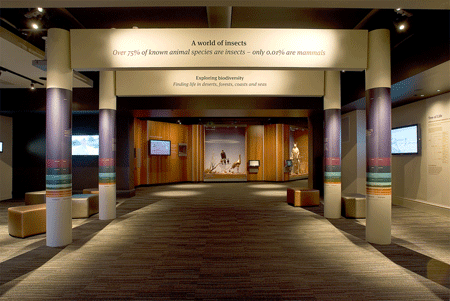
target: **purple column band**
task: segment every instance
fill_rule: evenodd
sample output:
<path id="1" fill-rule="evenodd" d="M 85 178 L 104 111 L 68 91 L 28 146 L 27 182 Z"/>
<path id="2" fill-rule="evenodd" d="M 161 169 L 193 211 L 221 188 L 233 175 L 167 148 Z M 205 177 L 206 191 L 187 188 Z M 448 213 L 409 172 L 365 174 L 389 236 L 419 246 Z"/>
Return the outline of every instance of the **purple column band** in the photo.
<path id="1" fill-rule="evenodd" d="M 374 195 L 391 195 L 391 105 L 390 88 L 374 88 L 366 91 L 366 116 L 367 136 L 366 140 L 367 162 L 367 194 Z"/>
<path id="2" fill-rule="evenodd" d="M 115 171 L 116 159 L 116 110 L 110 109 L 100 109 L 99 114 L 99 129 L 100 133 L 99 138 L 99 184 L 101 185 L 116 184 L 116 175 Z"/>
<path id="3" fill-rule="evenodd" d="M 341 184 L 341 109 L 329 109 L 325 111 L 325 122 L 324 145 L 325 166 L 324 181 L 325 184 Z"/>
<path id="4" fill-rule="evenodd" d="M 60 88 L 48 88 L 46 94 L 46 192 L 47 197 L 67 197 L 72 195 L 72 184 L 71 167 L 72 157 L 71 153 L 72 125 L 72 91 Z"/>

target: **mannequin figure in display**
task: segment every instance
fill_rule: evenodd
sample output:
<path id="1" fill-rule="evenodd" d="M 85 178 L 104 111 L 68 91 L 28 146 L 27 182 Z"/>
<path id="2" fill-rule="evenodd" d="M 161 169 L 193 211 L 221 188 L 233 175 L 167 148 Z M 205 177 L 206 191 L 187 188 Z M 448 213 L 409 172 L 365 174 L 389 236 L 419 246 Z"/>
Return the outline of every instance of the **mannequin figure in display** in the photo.
<path id="1" fill-rule="evenodd" d="M 296 143 L 294 143 L 294 146 L 292 150 L 292 154 L 293 168 L 293 174 L 299 174 L 300 162 L 299 150 Z"/>

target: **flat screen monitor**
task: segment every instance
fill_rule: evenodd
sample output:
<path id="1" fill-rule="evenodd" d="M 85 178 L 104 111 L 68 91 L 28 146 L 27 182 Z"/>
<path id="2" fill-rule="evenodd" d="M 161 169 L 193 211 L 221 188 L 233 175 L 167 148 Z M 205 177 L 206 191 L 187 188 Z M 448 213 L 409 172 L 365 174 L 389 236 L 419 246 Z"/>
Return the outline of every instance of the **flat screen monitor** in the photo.
<path id="1" fill-rule="evenodd" d="M 72 155 L 75 156 L 98 156 L 99 154 L 99 135 L 72 135 Z"/>
<path id="2" fill-rule="evenodd" d="M 248 166 L 251 167 L 260 167 L 260 161 L 258 160 L 249 160 L 248 162 Z"/>
<path id="3" fill-rule="evenodd" d="M 418 154 L 420 151 L 420 128 L 418 124 L 413 125 L 405 126 L 393 128 L 391 132 L 391 146 L 392 154 L 395 155 Z"/>
<path id="4" fill-rule="evenodd" d="M 0 142 L 0 153 L 4 152 L 3 151 L 3 142 Z"/>
<path id="5" fill-rule="evenodd" d="M 149 155 L 151 155 L 170 156 L 171 152 L 171 141 L 167 140 L 150 140 L 149 143 Z"/>
<path id="6" fill-rule="evenodd" d="M 285 167 L 292 167 L 293 165 L 293 164 L 292 160 L 285 160 Z"/>

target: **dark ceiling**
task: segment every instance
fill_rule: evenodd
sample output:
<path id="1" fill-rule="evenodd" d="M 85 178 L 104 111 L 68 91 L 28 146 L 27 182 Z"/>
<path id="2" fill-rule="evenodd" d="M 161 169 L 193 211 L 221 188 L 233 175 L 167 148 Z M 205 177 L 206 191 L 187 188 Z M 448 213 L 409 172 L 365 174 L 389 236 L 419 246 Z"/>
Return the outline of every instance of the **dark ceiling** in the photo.
<path id="1" fill-rule="evenodd" d="M 232 7 L 231 28 L 307 28 L 330 29 L 364 29 L 371 30 L 381 28 L 389 28 L 391 33 L 391 45 L 392 83 L 394 84 L 449 60 L 450 22 L 450 10 L 407 10 L 401 14 L 392 9 L 363 9 L 280 7 Z M 0 8 L 0 25 L 43 50 L 45 46 L 42 37 L 46 35 L 46 28 L 56 27 L 68 29 L 81 28 L 131 28 L 135 26 L 142 28 L 209 28 L 207 7 L 122 7 L 106 8 L 102 7 L 84 8 L 48 8 L 41 14 L 36 14 L 35 9 L 17 8 Z M 341 76 L 342 96 L 342 105 L 350 103 L 364 96 L 364 72 L 345 72 Z M 43 29 L 31 31 L 29 22 L 33 19 L 39 19 Z M 401 33 L 396 27 L 396 23 L 407 19 L 408 27 Z M 95 81 L 99 78 L 95 72 L 86 74 Z"/>

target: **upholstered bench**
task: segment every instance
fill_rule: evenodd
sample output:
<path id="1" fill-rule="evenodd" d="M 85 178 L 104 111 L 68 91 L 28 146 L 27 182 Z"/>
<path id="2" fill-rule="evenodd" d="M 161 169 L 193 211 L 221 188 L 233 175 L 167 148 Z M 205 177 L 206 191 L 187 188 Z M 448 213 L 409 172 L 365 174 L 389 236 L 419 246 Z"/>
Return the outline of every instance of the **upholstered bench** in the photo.
<path id="1" fill-rule="evenodd" d="M 86 188 L 84 189 L 83 190 L 83 194 L 99 194 L 99 188 Z"/>
<path id="2" fill-rule="evenodd" d="M 72 196 L 72 218 L 83 218 L 88 217 L 99 212 L 99 194 L 76 194 Z"/>
<path id="3" fill-rule="evenodd" d="M 46 191 L 44 190 L 42 191 L 26 192 L 25 195 L 25 205 L 44 204 L 46 203 Z"/>
<path id="4" fill-rule="evenodd" d="M 294 206 L 318 206 L 320 203 L 320 195 L 319 190 L 304 188 L 287 188 L 287 202 L 288 204 L 292 204 Z"/>
<path id="5" fill-rule="evenodd" d="M 348 218 L 365 218 L 366 216 L 366 196 L 361 194 L 349 194 L 347 195 L 343 195 L 342 197 L 342 201 L 344 210 L 343 214 Z"/>
<path id="6" fill-rule="evenodd" d="M 12 207 L 8 208 L 8 230 L 10 235 L 12 236 L 24 238 L 33 235 L 44 233 L 46 232 L 46 203 L 42 204 L 38 204 L 25 206 Z"/>

